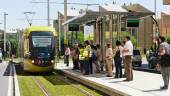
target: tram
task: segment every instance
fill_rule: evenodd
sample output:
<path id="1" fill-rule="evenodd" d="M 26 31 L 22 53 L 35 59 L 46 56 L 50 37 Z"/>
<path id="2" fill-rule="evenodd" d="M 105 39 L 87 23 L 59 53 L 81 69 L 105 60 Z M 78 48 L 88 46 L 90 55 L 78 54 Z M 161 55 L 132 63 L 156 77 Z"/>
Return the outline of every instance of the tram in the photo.
<path id="1" fill-rule="evenodd" d="M 55 28 L 44 26 L 31 26 L 25 30 L 22 34 L 22 36 L 20 42 L 21 46 L 20 47 L 21 55 L 21 64 L 23 68 L 24 71 L 31 72 L 41 72 L 52 71 L 54 69 L 55 61 L 56 50 L 55 47 L 55 38 L 57 34 L 56 33 L 54 29 Z"/>

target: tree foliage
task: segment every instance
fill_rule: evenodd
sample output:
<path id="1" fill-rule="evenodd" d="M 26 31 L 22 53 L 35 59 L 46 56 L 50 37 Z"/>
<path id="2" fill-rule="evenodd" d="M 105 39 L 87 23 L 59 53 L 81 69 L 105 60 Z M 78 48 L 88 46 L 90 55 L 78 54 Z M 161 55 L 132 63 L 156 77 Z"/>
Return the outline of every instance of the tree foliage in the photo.
<path id="1" fill-rule="evenodd" d="M 170 44 L 170 36 L 167 36 L 166 39 L 169 44 Z"/>

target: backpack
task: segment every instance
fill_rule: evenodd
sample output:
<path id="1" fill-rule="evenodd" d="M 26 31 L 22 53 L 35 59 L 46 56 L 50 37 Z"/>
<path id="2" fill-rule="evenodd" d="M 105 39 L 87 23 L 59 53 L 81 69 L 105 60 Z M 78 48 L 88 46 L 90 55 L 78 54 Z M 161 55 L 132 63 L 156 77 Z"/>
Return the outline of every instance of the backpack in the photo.
<path id="1" fill-rule="evenodd" d="M 119 50 L 117 50 L 115 55 L 114 58 L 115 62 L 121 62 L 122 58 L 121 60 L 120 52 L 120 49 L 118 47 Z"/>
<path id="2" fill-rule="evenodd" d="M 116 53 L 114 57 L 114 59 L 122 58 L 120 56 L 120 50 L 119 50 L 117 51 L 116 52 Z"/>
<path id="3" fill-rule="evenodd" d="M 95 52 L 93 52 L 92 55 L 92 60 L 97 60 L 97 57 Z"/>

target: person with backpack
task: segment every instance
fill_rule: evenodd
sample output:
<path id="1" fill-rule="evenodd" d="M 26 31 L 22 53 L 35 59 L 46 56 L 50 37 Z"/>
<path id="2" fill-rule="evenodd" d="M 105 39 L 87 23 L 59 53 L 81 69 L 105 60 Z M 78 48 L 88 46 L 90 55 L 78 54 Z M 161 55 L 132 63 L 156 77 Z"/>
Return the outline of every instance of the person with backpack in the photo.
<path id="1" fill-rule="evenodd" d="M 165 38 L 161 36 L 160 36 L 158 40 L 160 41 L 158 41 L 160 45 L 159 46 L 159 54 L 161 58 L 160 68 L 161 70 L 160 69 L 164 83 L 164 86 L 160 87 L 160 89 L 164 90 L 168 89 L 169 84 L 170 72 L 170 46 L 166 41 L 165 43 Z"/>
<path id="2" fill-rule="evenodd" d="M 122 58 L 123 48 L 121 45 L 121 43 L 118 39 L 116 42 L 116 45 L 115 51 L 114 60 L 116 69 L 115 78 L 122 78 L 122 64 L 121 66 L 122 62 Z"/>
<path id="3" fill-rule="evenodd" d="M 97 48 L 95 44 L 92 48 L 93 49 L 92 54 L 92 63 L 93 67 L 91 68 L 93 68 L 93 72 L 91 73 L 96 73 L 100 71 L 100 67 L 98 62 L 97 53 Z"/>

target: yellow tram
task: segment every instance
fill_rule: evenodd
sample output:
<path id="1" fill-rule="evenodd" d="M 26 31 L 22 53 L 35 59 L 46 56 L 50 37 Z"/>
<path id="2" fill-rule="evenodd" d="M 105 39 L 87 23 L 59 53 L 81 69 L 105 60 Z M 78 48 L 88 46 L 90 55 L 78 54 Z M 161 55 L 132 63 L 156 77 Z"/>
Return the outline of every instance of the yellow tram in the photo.
<path id="1" fill-rule="evenodd" d="M 20 53 L 22 54 L 21 58 L 22 66 L 24 71 L 33 72 L 41 72 L 52 71 L 54 67 L 55 63 L 55 54 L 56 56 L 55 42 L 56 33 L 54 29 L 55 28 L 44 26 L 31 26 L 25 30 L 22 35 L 22 40 L 20 42 L 21 46 L 20 48 L 22 52 Z"/>

